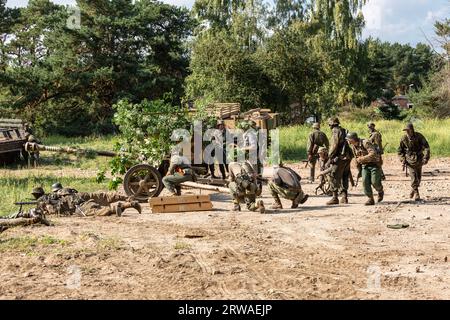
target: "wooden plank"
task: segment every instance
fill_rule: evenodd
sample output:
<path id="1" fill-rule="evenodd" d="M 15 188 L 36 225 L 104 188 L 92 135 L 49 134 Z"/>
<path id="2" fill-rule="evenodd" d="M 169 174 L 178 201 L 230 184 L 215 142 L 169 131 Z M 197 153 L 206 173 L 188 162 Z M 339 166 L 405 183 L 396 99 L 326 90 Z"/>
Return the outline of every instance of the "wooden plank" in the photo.
<path id="1" fill-rule="evenodd" d="M 207 211 L 212 210 L 213 206 L 211 202 L 197 202 L 199 203 L 177 204 L 170 204 L 154 205 L 152 208 L 152 212 L 155 213 L 171 213 L 182 212 L 203 211 Z"/>
<path id="2" fill-rule="evenodd" d="M 150 198 L 149 202 L 151 206 L 161 205 L 172 204 L 180 204 L 199 203 L 210 202 L 210 196 L 208 195 L 183 195 L 185 196 L 174 197 L 176 196 L 170 197 L 160 197 Z"/>

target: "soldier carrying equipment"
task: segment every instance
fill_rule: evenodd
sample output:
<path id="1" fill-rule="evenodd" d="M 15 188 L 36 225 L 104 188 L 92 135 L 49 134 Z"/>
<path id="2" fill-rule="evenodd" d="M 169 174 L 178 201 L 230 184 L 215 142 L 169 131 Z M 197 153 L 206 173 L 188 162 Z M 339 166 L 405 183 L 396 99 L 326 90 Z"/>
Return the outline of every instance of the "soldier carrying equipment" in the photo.
<path id="1" fill-rule="evenodd" d="M 419 186 L 420 187 L 422 175 L 422 166 L 428 164 L 430 157 L 430 147 L 428 142 L 424 136 L 420 133 L 416 132 L 412 123 L 408 123 L 403 130 L 406 133 L 401 139 L 398 151 L 399 158 L 405 169 L 408 169 L 411 180 L 411 187 L 410 198 L 420 202 Z"/>
<path id="2" fill-rule="evenodd" d="M 230 192 L 233 198 L 234 211 L 241 211 L 240 203 L 245 203 L 249 211 L 258 211 L 261 213 L 265 213 L 265 209 L 263 201 L 261 200 L 257 202 L 256 200 L 258 189 L 257 182 L 257 174 L 250 163 L 246 162 L 242 164 L 235 162 L 229 164 L 230 176 L 230 181 L 229 186 Z"/>

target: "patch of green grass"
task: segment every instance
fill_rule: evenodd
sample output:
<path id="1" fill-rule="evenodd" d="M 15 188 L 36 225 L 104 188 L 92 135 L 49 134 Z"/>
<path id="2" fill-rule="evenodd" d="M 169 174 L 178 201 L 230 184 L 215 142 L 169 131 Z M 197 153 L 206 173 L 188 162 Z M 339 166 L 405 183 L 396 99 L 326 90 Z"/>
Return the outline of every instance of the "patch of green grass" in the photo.
<path id="1" fill-rule="evenodd" d="M 84 192 L 90 192 L 102 190 L 108 190 L 108 181 L 98 184 L 95 179 L 98 171 L 101 170 L 108 172 L 110 158 L 104 157 L 99 157 L 91 158 L 68 154 L 42 151 L 40 154 L 40 166 L 36 169 L 29 169 L 22 164 L 5 167 L 0 176 L 0 216 L 17 212 L 19 208 L 13 203 L 32 199 L 31 192 L 34 187 L 41 186 L 48 192 L 52 184 L 56 182 L 60 182 L 65 186 L 71 187 Z M 100 137 L 96 136 L 88 137 L 70 138 L 59 136 L 50 136 L 41 140 L 44 145 L 54 146 L 69 147 L 107 151 L 113 151 L 114 145 L 117 140 L 115 136 L 106 136 Z M 56 169 L 61 171 L 65 174 L 55 173 Z M 24 207 L 25 211 L 29 207 Z"/>
<path id="2" fill-rule="evenodd" d="M 43 144 L 51 146 L 57 146 L 74 147 L 85 149 L 104 150 L 109 151 L 113 151 L 114 145 L 118 140 L 116 136 L 107 135 L 105 136 L 74 137 L 69 138 L 62 136 L 54 135 L 42 139 Z"/>
<path id="3" fill-rule="evenodd" d="M 18 237 L 2 240 L 0 238 L 0 252 L 11 251 L 11 250 L 23 252 L 27 253 L 33 251 L 36 247 L 41 246 L 48 247 L 52 246 L 57 247 L 64 247 L 70 244 L 70 242 L 66 240 L 59 239 L 49 236 L 33 237 L 27 236 L 22 237 Z"/>
<path id="4" fill-rule="evenodd" d="M 177 242 L 174 247 L 175 250 L 186 250 L 191 248 L 191 245 L 187 243 L 183 242 Z"/>
<path id="5" fill-rule="evenodd" d="M 109 250 L 118 250 L 123 248 L 123 242 L 121 239 L 114 237 L 110 237 L 106 238 L 100 238 L 102 239 L 98 240 L 97 245 L 98 249 Z"/>
<path id="6" fill-rule="evenodd" d="M 433 157 L 441 157 L 450 156 L 450 119 L 443 120 L 433 120 L 415 121 L 416 130 L 425 135 L 431 147 L 431 153 Z M 311 128 L 308 126 L 291 126 L 280 128 L 280 152 L 284 161 L 291 162 L 306 159 L 306 150 L 308 138 Z M 405 124 L 404 122 L 390 120 L 376 121 L 377 129 L 383 134 L 383 142 L 386 146 L 385 152 L 389 154 L 395 154 L 399 145 L 400 140 L 404 133 L 402 130 Z M 368 138 L 368 131 L 366 123 L 353 121 L 350 122 L 342 121 L 342 126 L 348 130 L 356 132 L 362 137 Z M 322 124 L 322 129 L 330 139 L 331 132 L 326 124 Z"/>

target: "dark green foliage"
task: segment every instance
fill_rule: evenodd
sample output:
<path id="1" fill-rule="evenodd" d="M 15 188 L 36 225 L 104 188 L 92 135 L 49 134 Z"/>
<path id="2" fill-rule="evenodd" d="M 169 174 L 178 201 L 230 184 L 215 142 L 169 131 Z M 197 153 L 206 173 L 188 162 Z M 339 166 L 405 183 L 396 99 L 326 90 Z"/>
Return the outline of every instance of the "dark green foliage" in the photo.
<path id="1" fill-rule="evenodd" d="M 113 115 L 112 105 L 126 96 L 130 101 L 138 102 L 144 99 L 159 99 L 166 92 L 172 91 L 178 103 L 184 94 L 183 87 L 184 78 L 187 74 L 188 58 L 183 42 L 189 35 L 193 25 L 187 10 L 150 0 L 135 1 L 127 0 L 115 0 L 77 1 L 81 14 L 81 28 L 68 28 L 67 21 L 70 14 L 65 7 L 54 4 L 47 0 L 31 0 L 26 8 L 20 9 L 20 17 L 9 32 L 14 39 L 6 46 L 9 53 L 10 66 L 0 77 L 0 105 L 20 110 L 23 116 L 44 130 L 74 135 L 96 132 L 107 132 L 112 130 L 111 120 Z"/>

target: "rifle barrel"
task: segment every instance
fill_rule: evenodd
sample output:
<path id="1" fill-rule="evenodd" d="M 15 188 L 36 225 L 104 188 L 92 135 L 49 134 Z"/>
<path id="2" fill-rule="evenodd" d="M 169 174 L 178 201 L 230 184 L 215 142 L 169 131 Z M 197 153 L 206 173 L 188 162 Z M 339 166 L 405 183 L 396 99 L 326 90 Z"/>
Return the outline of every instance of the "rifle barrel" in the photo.
<path id="1" fill-rule="evenodd" d="M 15 204 L 16 206 L 31 205 L 35 205 L 39 202 L 35 201 L 31 201 L 27 202 L 16 202 Z"/>

